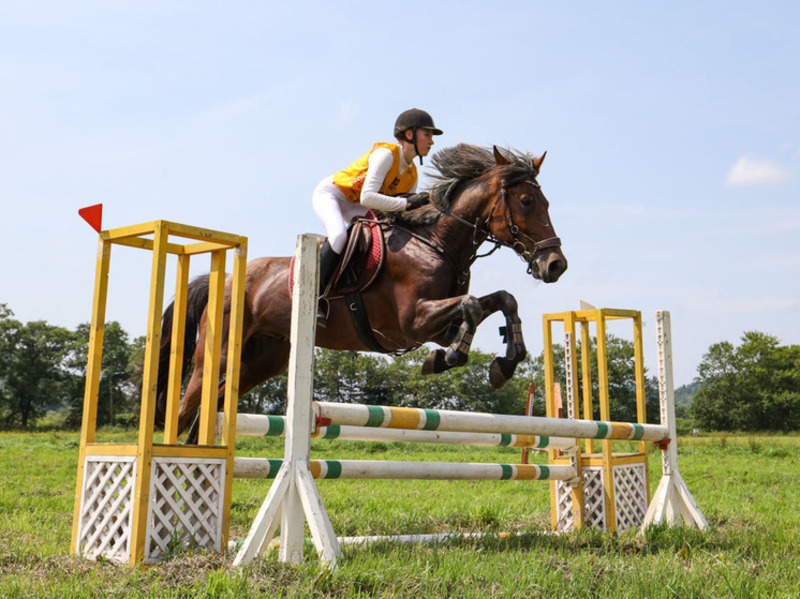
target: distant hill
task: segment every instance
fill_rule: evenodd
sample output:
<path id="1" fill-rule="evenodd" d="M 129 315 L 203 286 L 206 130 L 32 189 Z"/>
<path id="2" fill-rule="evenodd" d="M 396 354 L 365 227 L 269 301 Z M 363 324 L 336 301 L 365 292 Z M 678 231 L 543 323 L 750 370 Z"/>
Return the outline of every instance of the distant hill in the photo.
<path id="1" fill-rule="evenodd" d="M 700 383 L 690 383 L 676 388 L 674 392 L 676 405 L 682 405 L 688 407 L 692 404 L 694 395 L 696 394 L 700 387 Z"/>

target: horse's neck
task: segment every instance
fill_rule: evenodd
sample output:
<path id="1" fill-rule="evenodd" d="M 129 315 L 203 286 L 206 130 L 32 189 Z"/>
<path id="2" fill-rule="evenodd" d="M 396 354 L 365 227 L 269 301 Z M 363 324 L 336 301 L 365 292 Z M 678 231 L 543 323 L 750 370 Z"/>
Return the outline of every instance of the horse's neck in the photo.
<path id="1" fill-rule="evenodd" d="M 486 238 L 486 233 L 478 232 L 483 229 L 482 223 L 486 220 L 488 215 L 483 215 L 487 208 L 485 202 L 474 196 L 463 197 L 471 193 L 469 189 L 460 195 L 452 204 L 449 214 L 445 213 L 439 220 L 432 233 L 453 263 L 462 269 L 468 268 L 474 260 L 479 247 Z"/>

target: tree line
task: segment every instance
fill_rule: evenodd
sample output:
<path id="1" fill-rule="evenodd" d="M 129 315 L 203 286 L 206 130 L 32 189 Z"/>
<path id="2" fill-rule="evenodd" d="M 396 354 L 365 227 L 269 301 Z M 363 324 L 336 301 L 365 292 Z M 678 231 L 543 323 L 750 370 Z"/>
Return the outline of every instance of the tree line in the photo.
<path id="1" fill-rule="evenodd" d="M 800 430 L 800 345 L 782 346 L 777 337 L 759 332 L 745 332 L 738 346 L 726 341 L 713 344 L 702 358 L 695 381 L 699 388 L 692 401 L 692 414 L 699 427 L 716 430 L 769 431 L 787 432 Z"/>
<path id="2" fill-rule="evenodd" d="M 420 370 L 428 349 L 424 347 L 395 357 L 349 351 L 315 350 L 314 396 L 316 400 L 511 414 L 524 414 L 531 381 L 536 389 L 533 415 L 545 415 L 543 355 L 527 357 L 518 367 L 514 378 L 499 391 L 490 386 L 488 372 L 494 356 L 474 349 L 467 365 L 438 375 L 422 376 Z M 712 345 L 699 367 L 691 406 L 677 405 L 680 428 L 699 426 L 705 430 L 800 430 L 800 346 L 781 347 L 775 338 L 759 333 L 747 333 L 738 348 L 726 342 Z M 82 324 L 72 331 L 40 320 L 22 324 L 5 304 L 0 304 L 0 429 L 47 427 L 77 429 L 81 425 L 90 324 Z M 116 321 L 105 325 L 98 408 L 98 426 L 138 427 L 145 338 L 131 338 Z M 611 420 L 636 421 L 633 343 L 610 334 L 607 342 Z M 283 375 L 267 381 L 239 399 L 239 410 L 248 413 L 284 413 L 287 378 Z M 645 393 L 648 422 L 658 422 L 659 412 L 656 378 L 645 376 Z M 554 345 L 555 381 L 564 381 L 564 347 Z M 591 343 L 592 398 L 598 398 L 595 346 Z M 577 397 L 582 397 L 580 371 Z M 600 418 L 597 406 L 592 418 Z"/>

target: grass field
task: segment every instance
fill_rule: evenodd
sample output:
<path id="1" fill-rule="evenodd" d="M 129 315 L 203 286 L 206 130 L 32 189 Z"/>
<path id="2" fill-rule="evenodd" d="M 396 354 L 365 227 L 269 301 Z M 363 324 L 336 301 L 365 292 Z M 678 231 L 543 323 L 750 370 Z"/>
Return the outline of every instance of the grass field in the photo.
<path id="1" fill-rule="evenodd" d="M 379 544 L 346 548 L 339 568 L 331 573 L 320 567 L 310 546 L 304 567 L 279 564 L 271 554 L 238 571 L 231 568 L 233 555 L 181 554 L 164 564 L 146 569 L 131 569 L 106 562 L 90 562 L 69 555 L 78 447 L 78 433 L 0 433 L 0 597 L 416 597 L 649 597 L 800 597 L 800 514 L 795 496 L 800 484 L 800 437 L 717 436 L 679 439 L 680 470 L 710 524 L 710 530 L 652 528 L 647 534 L 582 531 L 560 536 L 549 534 L 549 487 L 545 482 L 485 481 L 318 481 L 337 535 L 353 535 L 458 532 L 517 532 L 525 534 L 422 545 Z M 519 450 L 315 441 L 312 457 L 454 461 L 519 461 Z M 231 538 L 243 540 L 270 482 L 238 480 L 234 486 Z M 236 455 L 282 457 L 282 443 L 277 439 L 240 439 Z M 651 460 L 651 484 L 654 489 L 660 475 L 660 457 L 656 451 Z"/>

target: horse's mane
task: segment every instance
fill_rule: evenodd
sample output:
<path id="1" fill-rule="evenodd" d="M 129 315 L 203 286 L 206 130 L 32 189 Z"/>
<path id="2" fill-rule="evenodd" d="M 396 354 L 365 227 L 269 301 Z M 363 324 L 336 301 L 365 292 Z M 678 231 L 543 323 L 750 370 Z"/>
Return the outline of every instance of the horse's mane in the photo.
<path id="1" fill-rule="evenodd" d="M 423 226 L 433 224 L 443 212 L 447 212 L 453 199 L 468 184 L 479 181 L 485 181 L 490 173 L 497 174 L 506 185 L 510 185 L 534 178 L 538 174 L 533 164 L 533 156 L 506 148 L 501 150 L 502 155 L 508 160 L 508 164 L 498 168 L 492 149 L 462 143 L 439 151 L 431 158 L 436 171 L 428 174 L 434 180 L 428 190 L 430 197 L 430 204 L 407 212 L 379 213 L 379 219 L 386 222 L 413 226 Z"/>

